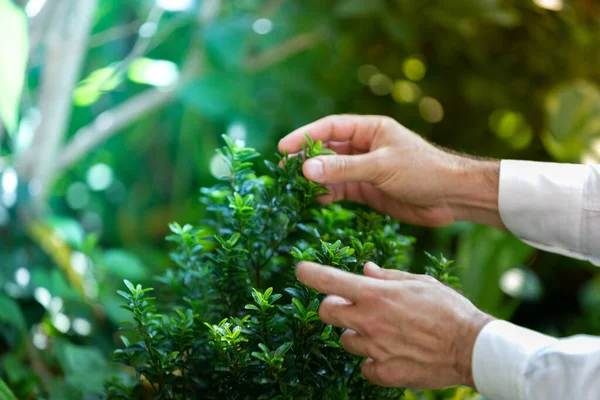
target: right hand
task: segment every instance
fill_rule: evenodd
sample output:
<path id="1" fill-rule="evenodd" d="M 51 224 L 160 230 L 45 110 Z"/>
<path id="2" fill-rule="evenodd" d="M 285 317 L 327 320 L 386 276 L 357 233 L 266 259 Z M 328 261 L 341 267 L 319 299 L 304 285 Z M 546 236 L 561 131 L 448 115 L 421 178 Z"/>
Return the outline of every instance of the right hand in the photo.
<path id="1" fill-rule="evenodd" d="M 279 151 L 293 153 L 299 153 L 306 133 L 314 140 L 322 140 L 325 146 L 335 151 L 338 155 L 326 155 L 313 158 L 304 163 L 303 172 L 307 179 L 326 185 L 331 193 L 322 199 L 324 203 L 345 199 L 365 204 L 396 219 L 413 224 L 432 226 L 444 226 L 459 220 L 465 220 L 503 226 L 497 209 L 498 193 L 499 161 L 482 161 L 451 153 L 434 146 L 389 117 L 379 116 L 337 115 L 324 118 L 294 131 L 280 141 Z"/>

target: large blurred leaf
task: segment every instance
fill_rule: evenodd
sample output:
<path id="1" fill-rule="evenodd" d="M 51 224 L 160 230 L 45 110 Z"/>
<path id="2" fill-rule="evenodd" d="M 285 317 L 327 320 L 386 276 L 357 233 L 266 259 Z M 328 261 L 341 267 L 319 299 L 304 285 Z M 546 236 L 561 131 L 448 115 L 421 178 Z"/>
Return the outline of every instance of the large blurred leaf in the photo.
<path id="1" fill-rule="evenodd" d="M 210 24 L 204 31 L 207 55 L 219 68 L 230 69 L 235 68 L 240 66 L 244 54 L 245 44 L 248 37 L 252 33 L 252 21 L 247 15 L 235 15 L 229 18 L 218 20 Z"/>
<path id="2" fill-rule="evenodd" d="M 456 259 L 457 264 L 465 268 L 462 272 L 460 277 L 464 292 L 477 306 L 499 318 L 509 318 L 515 304 L 507 304 L 499 285 L 502 274 L 509 269 L 521 266 L 534 250 L 509 233 L 494 228 L 483 226 L 473 226 L 472 230 L 466 232 L 460 235 Z"/>
<path id="3" fill-rule="evenodd" d="M 557 159 L 563 161 L 577 161 L 580 154 L 589 147 L 591 139 L 600 137 L 600 91 L 596 85 L 585 81 L 580 81 L 573 83 L 559 86 L 546 96 L 546 111 L 547 129 L 542 137 L 546 149 Z"/>
<path id="4" fill-rule="evenodd" d="M 18 121 L 19 107 L 23 86 L 29 50 L 27 30 L 27 19 L 24 13 L 9 0 L 0 0 L 0 116 L 9 132 L 16 132 Z"/>
<path id="5" fill-rule="evenodd" d="M 0 380 L 0 400 L 16 400 L 16 398 L 5 382 L 1 379 Z"/>
<path id="6" fill-rule="evenodd" d="M 65 382 L 84 392 L 88 391 L 98 393 L 102 393 L 103 389 L 103 382 L 108 371 L 108 362 L 97 348 L 89 346 L 80 346 L 64 341 L 57 341 L 54 351 L 58 361 L 65 375 Z"/>
<path id="7" fill-rule="evenodd" d="M 0 295 L 0 322 L 8 324 L 18 329 L 22 333 L 26 333 L 26 322 L 24 316 L 18 303 L 13 299 L 4 295 Z"/>
<path id="8" fill-rule="evenodd" d="M 132 253 L 119 249 L 112 249 L 104 252 L 102 259 L 102 267 L 109 271 L 113 277 L 121 279 L 127 279 L 131 281 L 138 281 L 144 279 L 146 276 L 146 268 L 139 258 Z"/>

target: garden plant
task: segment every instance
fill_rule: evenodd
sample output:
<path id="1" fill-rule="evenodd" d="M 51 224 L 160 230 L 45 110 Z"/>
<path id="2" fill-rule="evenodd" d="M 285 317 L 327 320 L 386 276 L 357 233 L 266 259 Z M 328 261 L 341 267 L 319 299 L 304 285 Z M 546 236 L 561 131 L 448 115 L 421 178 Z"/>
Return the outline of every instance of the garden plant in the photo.
<path id="1" fill-rule="evenodd" d="M 348 354 L 340 345 L 340 330 L 319 321 L 318 309 L 323 295 L 295 281 L 293 261 L 312 261 L 360 274 L 364 263 L 371 261 L 383 267 L 408 270 L 413 239 L 398 233 L 399 224 L 391 219 L 358 207 L 346 208 L 339 205 L 322 206 L 316 201 L 328 191 L 302 176 L 303 159 L 332 152 L 308 137 L 303 156 L 280 155 L 278 163 L 265 161 L 271 176 L 257 176 L 252 168 L 259 153 L 225 137 L 226 146 L 219 150 L 229 172 L 217 186 L 201 190 L 209 217 L 198 226 L 170 224 L 173 234 L 166 238 L 177 246 L 171 257 L 175 265 L 159 278 L 161 290 L 143 287 L 125 280 L 126 290 L 118 292 L 126 301 L 124 306 L 130 313 L 132 322 L 124 324 L 122 340 L 124 347 L 115 351 L 115 360 L 135 371 L 135 379 L 125 380 L 116 376 L 107 386 L 110 398 L 136 398 L 184 399 L 200 398 L 259 399 L 400 399 L 405 395 L 403 389 L 378 387 L 366 381 L 359 372 L 363 358 Z M 425 271 L 449 285 L 458 286 L 457 278 L 450 274 L 451 261 L 428 255 L 431 263 Z"/>

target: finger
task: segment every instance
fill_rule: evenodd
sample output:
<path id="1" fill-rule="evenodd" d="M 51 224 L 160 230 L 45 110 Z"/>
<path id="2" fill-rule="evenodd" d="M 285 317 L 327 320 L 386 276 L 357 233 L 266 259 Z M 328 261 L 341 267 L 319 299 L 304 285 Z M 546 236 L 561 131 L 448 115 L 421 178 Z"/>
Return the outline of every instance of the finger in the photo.
<path id="1" fill-rule="evenodd" d="M 386 364 L 385 362 L 378 362 L 369 357 L 362 365 L 361 370 L 364 377 L 369 381 L 377 385 L 382 386 L 390 387 L 394 386 L 393 379 L 393 373 Z"/>
<path id="2" fill-rule="evenodd" d="M 335 141 L 341 142 L 345 141 L 349 141 L 354 149 L 364 152 L 368 151 L 372 142 L 386 117 L 380 116 L 338 115 L 326 117 L 305 126 L 294 131 L 282 139 L 279 143 L 279 151 L 297 152 L 302 149 L 302 145 L 306 140 L 304 136 L 305 134 L 311 137 L 315 141 L 320 140 L 324 142 Z"/>
<path id="3" fill-rule="evenodd" d="M 306 285 L 311 287 L 324 294 L 335 295 L 342 297 L 356 303 L 360 298 L 362 292 L 373 285 L 372 279 L 346 272 L 339 269 L 310 262 L 300 262 L 296 268 L 296 275 L 299 280 Z"/>
<path id="4" fill-rule="evenodd" d="M 342 328 L 355 328 L 357 324 L 354 322 L 357 320 L 356 309 L 351 302 L 341 297 L 334 295 L 330 295 L 323 300 L 319 308 L 319 316 L 322 321 L 327 324 Z"/>
<path id="5" fill-rule="evenodd" d="M 363 204 L 368 204 L 374 209 L 380 201 L 378 198 L 382 196 L 381 194 L 372 184 L 364 182 L 350 182 L 352 183 L 326 184 L 325 185 L 329 192 L 327 195 L 319 199 L 320 203 L 326 204 L 337 201 L 344 200 L 348 200 Z"/>
<path id="6" fill-rule="evenodd" d="M 381 171 L 377 170 L 375 159 L 378 156 L 374 153 L 366 153 L 368 154 L 350 155 L 334 155 L 320 156 L 309 159 L 303 164 L 303 172 L 306 178 L 315 182 L 326 184 L 330 184 L 356 182 L 374 182 Z"/>
<path id="7" fill-rule="evenodd" d="M 367 339 L 354 330 L 350 329 L 346 329 L 342 334 L 340 338 L 343 348 L 350 353 L 360 356 L 365 357 L 369 356 L 367 348 Z"/>
<path id="8" fill-rule="evenodd" d="M 342 155 L 350 155 L 363 154 L 365 153 L 352 147 L 352 145 L 349 141 L 339 142 L 335 141 L 331 141 L 324 144 L 324 147 L 328 148 L 332 150 L 336 153 Z"/>
<path id="9" fill-rule="evenodd" d="M 404 271 L 381 268 L 372 262 L 367 262 L 364 266 L 364 275 L 373 278 L 377 279 L 390 280 L 413 280 L 417 279 L 417 275 L 412 274 Z"/>

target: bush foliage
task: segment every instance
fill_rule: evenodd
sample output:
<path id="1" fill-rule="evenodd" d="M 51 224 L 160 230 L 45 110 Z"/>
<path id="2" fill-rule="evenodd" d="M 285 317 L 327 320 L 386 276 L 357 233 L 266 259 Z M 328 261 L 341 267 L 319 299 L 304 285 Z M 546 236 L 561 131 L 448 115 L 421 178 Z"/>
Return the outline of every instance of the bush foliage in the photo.
<path id="1" fill-rule="evenodd" d="M 132 314 L 132 322 L 125 325 L 124 348 L 115 352 L 116 361 L 136 370 L 136 379 L 132 385 L 122 384 L 116 377 L 109 385 L 110 398 L 130 398 L 141 389 L 140 382 L 146 382 L 154 398 L 182 399 L 187 398 L 270 399 L 316 398 L 333 399 L 394 399 L 403 397 L 403 390 L 373 386 L 361 376 L 359 369 L 363 360 L 344 351 L 339 341 L 341 331 L 319 321 L 318 309 L 322 295 L 295 281 L 292 266 L 295 260 L 311 261 L 333 266 L 355 273 L 361 272 L 365 262 L 372 261 L 386 268 L 408 269 L 413 239 L 398 233 L 398 223 L 378 214 L 360 209 L 347 209 L 338 205 L 321 206 L 315 201 L 328 190 L 302 177 L 303 157 L 279 156 L 279 163 L 265 162 L 272 175 L 257 177 L 252 168 L 259 154 L 251 148 L 240 147 L 225 136 L 227 143 L 220 151 L 230 173 L 217 186 L 202 190 L 202 198 L 211 216 L 199 226 L 171 224 L 172 235 L 166 238 L 177 245 L 171 257 L 176 266 L 158 279 L 169 289 L 157 294 L 161 300 L 149 296 L 153 289 L 125 281 L 128 290 L 119 292 L 126 300 L 125 308 Z M 456 284 L 456 278 L 449 274 L 449 261 L 430 257 L 433 264 L 426 271 L 450 284 Z M 307 158 L 331 151 L 308 138 L 304 153 Z"/>

